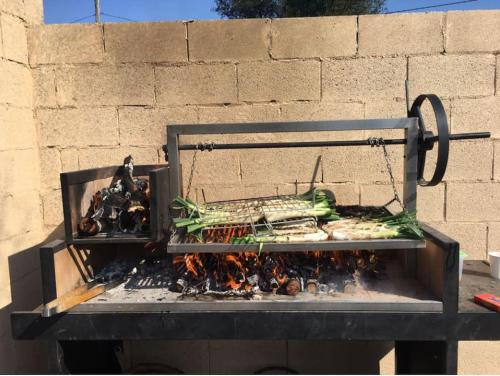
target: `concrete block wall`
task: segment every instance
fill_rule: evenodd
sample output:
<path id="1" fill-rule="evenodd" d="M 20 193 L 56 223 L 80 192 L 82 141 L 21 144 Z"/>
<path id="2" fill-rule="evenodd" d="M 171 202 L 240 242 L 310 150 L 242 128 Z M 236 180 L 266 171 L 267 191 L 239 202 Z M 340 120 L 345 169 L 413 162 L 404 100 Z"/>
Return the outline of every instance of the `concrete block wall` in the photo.
<path id="1" fill-rule="evenodd" d="M 404 81 L 409 78 L 411 97 L 424 93 L 436 93 L 444 100 L 452 132 L 492 131 L 493 139 L 456 143 L 451 146 L 451 157 L 445 181 L 439 187 L 419 189 L 419 218 L 455 236 L 473 259 L 486 258 L 487 250 L 500 247 L 500 220 L 497 202 L 500 197 L 498 157 L 500 126 L 498 85 L 500 12 L 496 11 L 461 12 L 299 19 L 210 21 L 89 25 L 47 25 L 30 27 L 28 37 L 29 61 L 34 79 L 35 116 L 39 132 L 44 226 L 48 232 L 62 222 L 58 172 L 117 163 L 130 152 L 141 163 L 162 162 L 166 124 L 402 117 L 406 115 Z M 222 152 L 198 154 L 191 195 L 200 200 L 202 188 L 208 200 L 306 190 L 312 181 L 336 192 L 340 203 L 385 203 L 393 196 L 381 150 L 339 148 L 335 149 Z M 390 155 L 399 181 L 402 176 L 402 148 L 392 147 Z M 372 132 L 345 132 L 327 137 L 356 138 L 377 135 Z M 183 153 L 185 185 L 189 176 L 192 153 Z M 245 135 L 237 140 L 266 139 L 263 135 Z M 427 122 L 432 126 L 432 114 L 426 109 Z M 319 159 L 319 173 L 313 177 L 314 168 Z M 309 139 L 319 139 L 320 135 L 308 134 Z"/>
<path id="2" fill-rule="evenodd" d="M 269 20 L 206 21 L 164 23 L 41 25 L 41 0 L 0 0 L 0 84 L 0 121 L 2 125 L 0 195 L 8 213 L 0 219 L 0 303 L 0 371 L 42 369 L 43 353 L 37 344 L 10 341 L 8 317 L 14 289 L 36 299 L 40 292 L 27 289 L 38 282 L 36 253 L 20 253 L 61 228 L 62 213 L 58 173 L 119 163 L 130 152 L 139 163 L 161 163 L 166 124 L 381 118 L 406 116 L 404 80 L 411 80 L 411 96 L 432 92 L 442 96 L 453 132 L 492 131 L 493 139 L 453 144 L 446 181 L 436 188 L 419 189 L 419 218 L 455 237 L 475 260 L 485 258 L 487 250 L 500 247 L 500 221 L 498 203 L 500 192 L 499 151 L 500 119 L 499 69 L 500 65 L 500 11 L 488 11 Z M 201 199 L 202 188 L 208 200 L 304 191 L 313 183 L 335 192 L 340 203 L 382 204 L 392 197 L 381 149 L 335 149 L 199 153 L 193 180 L 192 197 Z M 461 373 L 486 371 L 471 360 L 485 352 L 498 352 L 498 343 L 490 343 L 487 349 L 472 342 L 460 345 Z M 402 172 L 402 148 L 389 149 L 400 189 Z M 370 132 L 347 132 L 327 136 L 345 139 L 381 135 Z M 189 176 L 192 153 L 183 155 L 184 177 Z M 261 134 L 241 136 L 238 141 L 268 139 Z M 391 355 L 381 369 L 390 372 L 393 359 Z M 12 256 L 19 254 L 21 261 L 14 266 Z M 395 136 L 394 132 L 383 132 L 383 137 Z M 294 135 L 290 139 L 303 139 L 303 135 Z M 309 134 L 311 141 L 321 136 Z M 312 174 L 319 162 L 319 173 Z"/>
<path id="3" fill-rule="evenodd" d="M 42 9 L 41 2 L 33 0 L 1 0 L 0 5 L 0 200 L 3 209 L 0 218 L 0 372 L 33 372 L 44 367 L 43 351 L 38 343 L 17 342 L 12 340 L 10 329 L 10 312 L 14 309 L 23 309 L 34 308 L 34 304 L 39 304 L 40 298 L 39 266 L 38 259 L 32 248 L 43 240 L 43 222 L 40 195 L 41 190 L 39 148 L 35 121 L 33 114 L 33 87 L 30 67 L 28 63 L 27 30 L 29 25 L 42 22 Z"/>

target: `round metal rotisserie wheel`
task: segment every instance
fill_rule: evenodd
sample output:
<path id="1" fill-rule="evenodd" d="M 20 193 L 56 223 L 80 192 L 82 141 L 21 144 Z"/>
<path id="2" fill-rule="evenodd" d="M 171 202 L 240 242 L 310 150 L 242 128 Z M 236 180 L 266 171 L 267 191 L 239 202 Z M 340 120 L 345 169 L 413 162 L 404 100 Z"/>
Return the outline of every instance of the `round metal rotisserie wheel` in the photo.
<path id="1" fill-rule="evenodd" d="M 435 94 L 425 94 L 417 97 L 412 106 L 409 116 L 418 118 L 419 132 L 418 164 L 417 175 L 418 184 L 422 186 L 434 186 L 440 183 L 446 171 L 448 161 L 449 149 L 449 132 L 448 123 L 444 107 L 440 99 Z M 426 152 L 433 149 L 435 139 L 434 134 L 426 129 L 424 120 L 421 109 L 422 105 L 427 100 L 429 101 L 434 112 L 437 129 L 437 138 L 438 146 L 436 166 L 431 179 L 426 181 L 424 174 L 426 159 Z"/>

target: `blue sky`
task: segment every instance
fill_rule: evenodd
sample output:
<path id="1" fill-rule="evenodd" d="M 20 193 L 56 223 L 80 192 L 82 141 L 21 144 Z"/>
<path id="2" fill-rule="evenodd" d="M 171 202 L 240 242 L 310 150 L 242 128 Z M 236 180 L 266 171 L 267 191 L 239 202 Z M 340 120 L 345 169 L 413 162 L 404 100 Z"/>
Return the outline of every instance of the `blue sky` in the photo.
<path id="1" fill-rule="evenodd" d="M 185 20 L 192 19 L 219 19 L 219 15 L 211 10 L 214 6 L 214 0 L 101 0 L 101 12 L 105 14 L 101 16 L 102 22 L 139 21 Z M 46 23 L 68 23 L 92 15 L 94 11 L 94 0 L 44 0 Z M 446 3 L 454 2 L 459 0 L 387 0 L 386 5 L 389 12 Z M 479 0 L 471 3 L 452 5 L 434 9 L 437 10 L 500 9 L 500 0 Z M 93 22 L 92 16 L 78 22 Z"/>

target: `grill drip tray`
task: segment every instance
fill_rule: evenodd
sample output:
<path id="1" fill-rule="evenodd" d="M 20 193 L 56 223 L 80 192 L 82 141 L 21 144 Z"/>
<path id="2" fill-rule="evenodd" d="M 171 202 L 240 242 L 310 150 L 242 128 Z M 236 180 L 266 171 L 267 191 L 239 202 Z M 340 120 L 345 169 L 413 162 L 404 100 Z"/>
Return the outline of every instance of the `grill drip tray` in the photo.
<path id="1" fill-rule="evenodd" d="M 141 280 L 128 280 L 116 287 L 76 307 L 73 311 L 84 312 L 99 312 L 114 311 L 118 309 L 143 311 L 258 311 L 262 310 L 285 311 L 379 311 L 412 312 L 442 312 L 442 302 L 416 280 L 405 276 L 403 269 L 396 258 L 387 263 L 385 278 L 358 283 L 354 292 L 347 293 L 343 292 L 311 294 L 306 292 L 301 292 L 297 296 L 281 295 L 260 292 L 250 299 L 232 297 L 218 298 L 202 295 L 196 297 L 186 296 L 168 290 L 166 281 L 156 276 L 145 277 Z"/>

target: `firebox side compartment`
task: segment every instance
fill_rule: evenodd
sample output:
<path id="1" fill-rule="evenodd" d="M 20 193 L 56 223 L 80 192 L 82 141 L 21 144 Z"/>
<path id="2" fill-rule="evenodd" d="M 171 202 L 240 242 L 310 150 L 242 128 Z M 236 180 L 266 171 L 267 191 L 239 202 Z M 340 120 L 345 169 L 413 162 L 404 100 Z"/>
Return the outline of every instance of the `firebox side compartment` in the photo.
<path id="1" fill-rule="evenodd" d="M 61 174 L 61 181 L 64 221 L 66 241 L 70 244 L 99 244 L 122 243 L 144 243 L 148 241 L 160 241 L 164 236 L 168 227 L 168 204 L 167 200 L 169 189 L 168 165 L 139 165 L 134 167 L 134 177 L 149 178 L 151 199 L 150 204 L 150 233 L 129 234 L 125 233 L 100 233 L 94 236 L 82 236 L 78 234 L 77 226 L 81 218 L 86 214 L 93 195 L 100 190 L 108 187 L 122 167 L 114 166 L 71 172 Z"/>

